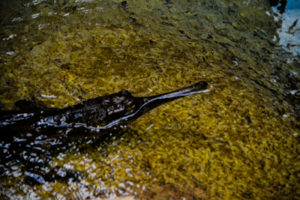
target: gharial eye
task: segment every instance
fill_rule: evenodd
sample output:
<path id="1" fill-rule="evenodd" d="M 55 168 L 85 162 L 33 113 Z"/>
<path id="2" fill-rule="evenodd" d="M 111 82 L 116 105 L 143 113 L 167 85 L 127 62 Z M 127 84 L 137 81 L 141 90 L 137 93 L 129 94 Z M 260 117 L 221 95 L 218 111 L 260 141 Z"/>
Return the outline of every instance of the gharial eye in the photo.
<path id="1" fill-rule="evenodd" d="M 122 103 L 125 99 L 125 97 L 123 96 L 117 96 L 113 98 L 113 102 L 117 104 L 118 104 Z"/>
<path id="2" fill-rule="evenodd" d="M 130 106 L 133 105 L 133 101 L 131 100 L 126 100 L 125 103 L 126 106 Z"/>
<path id="3" fill-rule="evenodd" d="M 127 111 L 131 111 L 134 110 L 135 106 L 136 105 L 132 102 L 134 101 L 129 100 L 125 102 L 125 104 Z"/>
<path id="4" fill-rule="evenodd" d="M 119 93 L 122 95 L 131 95 L 131 93 L 127 90 L 122 89 Z"/>

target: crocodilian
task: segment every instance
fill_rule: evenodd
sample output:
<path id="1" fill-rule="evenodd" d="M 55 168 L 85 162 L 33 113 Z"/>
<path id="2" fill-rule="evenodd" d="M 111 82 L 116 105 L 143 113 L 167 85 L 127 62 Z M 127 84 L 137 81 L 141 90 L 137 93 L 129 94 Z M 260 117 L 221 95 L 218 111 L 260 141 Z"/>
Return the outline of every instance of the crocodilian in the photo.
<path id="1" fill-rule="evenodd" d="M 21 100 L 15 103 L 18 110 L 14 111 L 0 111 L 0 122 L 0 178 L 12 176 L 17 168 L 19 173 L 23 174 L 27 183 L 32 184 L 41 184 L 50 181 L 64 181 L 77 180 L 84 175 L 80 172 L 55 166 L 51 166 L 51 161 L 53 157 L 63 152 L 74 150 L 80 151 L 82 144 L 89 143 L 97 145 L 112 136 L 120 134 L 128 122 L 135 119 L 150 110 L 164 103 L 183 97 L 196 94 L 204 93 L 209 91 L 207 82 L 201 81 L 188 87 L 183 88 L 171 92 L 149 97 L 134 97 L 126 90 L 122 90 L 118 93 L 87 100 L 75 105 L 60 109 L 56 108 L 48 108 L 26 100 Z"/>

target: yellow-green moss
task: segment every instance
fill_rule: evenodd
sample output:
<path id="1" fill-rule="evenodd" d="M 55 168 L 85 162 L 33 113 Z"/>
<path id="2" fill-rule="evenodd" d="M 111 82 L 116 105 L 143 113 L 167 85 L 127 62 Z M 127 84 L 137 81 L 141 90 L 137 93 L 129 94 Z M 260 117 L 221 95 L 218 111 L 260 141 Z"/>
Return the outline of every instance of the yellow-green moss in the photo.
<path id="1" fill-rule="evenodd" d="M 40 100 L 49 106 L 62 107 L 75 104 L 80 101 L 126 89 L 130 91 L 136 96 L 144 96 L 158 94 L 180 88 L 202 80 L 209 81 L 210 93 L 191 96 L 166 104 L 153 110 L 130 124 L 130 129 L 121 138 L 104 145 L 98 149 L 88 149 L 84 152 L 71 152 L 64 156 L 64 161 L 53 158 L 57 165 L 69 165 L 85 173 L 86 177 L 79 183 L 68 185 L 56 182 L 47 185 L 30 188 L 43 198 L 64 195 L 68 198 L 76 198 L 88 194 L 95 197 L 107 197 L 111 194 L 124 195 L 132 195 L 142 199 L 168 199 L 168 194 L 177 198 L 230 199 L 293 199 L 300 195 L 297 183 L 299 179 L 299 130 L 293 126 L 298 123 L 292 116 L 291 107 L 284 99 L 285 74 L 296 70 L 296 65 L 283 63 L 283 58 L 275 57 L 281 53 L 273 47 L 272 38 L 275 32 L 273 19 L 265 14 L 268 5 L 259 1 L 252 1 L 249 5 L 242 1 L 172 1 L 167 6 L 166 1 L 158 0 L 145 1 L 131 0 L 125 9 L 120 6 L 120 1 L 101 1 L 90 4 L 78 3 L 75 11 L 66 17 L 61 17 L 77 3 L 71 2 L 62 8 L 57 16 L 50 16 L 48 9 L 59 8 L 48 6 L 39 8 L 42 15 L 37 19 L 26 22 L 25 32 L 21 31 L 13 41 L 2 41 L 5 48 L 1 50 L 1 91 L 0 98 L 3 108 L 12 108 L 15 101 L 23 98 Z M 13 178 L 5 184 L 8 189 L 17 180 Z M 12 48 L 17 54 L 11 57 L 5 53 Z M 43 24 L 44 28 L 37 32 L 38 24 Z M 276 67 L 280 68 L 281 75 L 276 76 Z M 22 189 L 13 188 L 22 195 Z M 229 8 L 233 14 L 228 16 Z M 10 33 L 9 25 L 5 30 Z"/>

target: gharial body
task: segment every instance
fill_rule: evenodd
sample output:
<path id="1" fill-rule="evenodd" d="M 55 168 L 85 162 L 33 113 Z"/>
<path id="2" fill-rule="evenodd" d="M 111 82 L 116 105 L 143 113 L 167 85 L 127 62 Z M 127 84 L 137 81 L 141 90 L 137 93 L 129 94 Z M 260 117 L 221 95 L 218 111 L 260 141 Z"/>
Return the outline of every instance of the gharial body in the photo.
<path id="1" fill-rule="evenodd" d="M 87 145 L 92 146 L 97 149 L 97 146 L 104 144 L 104 139 L 111 139 L 110 135 L 119 136 L 122 132 L 122 128 L 128 121 L 133 120 L 150 110 L 162 104 L 185 96 L 207 92 L 208 83 L 202 81 L 188 87 L 177 90 L 172 92 L 150 97 L 133 97 L 128 91 L 124 90 L 117 93 L 88 100 L 73 106 L 67 107 L 62 109 L 54 108 L 48 108 L 40 106 L 28 101 L 22 100 L 15 103 L 19 110 L 17 111 L 0 111 L 0 179 L 3 177 L 11 177 L 15 170 L 22 174 L 27 184 L 41 184 L 53 181 L 62 181 L 77 180 L 82 176 L 82 172 L 63 168 L 65 167 L 52 166 L 52 159 L 64 152 L 76 149 L 76 152 L 81 152 L 80 148 Z"/>
<path id="2" fill-rule="evenodd" d="M 86 130 L 89 131 L 98 132 L 110 129 L 121 125 L 130 120 L 135 119 L 146 112 L 162 104 L 181 97 L 207 92 L 207 82 L 201 81 L 191 86 L 177 90 L 172 92 L 150 97 L 134 97 L 127 90 L 123 90 L 117 93 L 88 100 L 76 105 L 61 109 L 53 108 L 48 108 L 40 106 L 28 101 L 22 100 L 15 103 L 15 105 L 21 110 L 19 111 L 4 112 L 0 118 L 0 129 L 4 130 L 19 131 L 22 129 L 32 129 L 34 128 L 37 133 L 46 128 L 54 128 L 61 129 L 65 128 Z"/>

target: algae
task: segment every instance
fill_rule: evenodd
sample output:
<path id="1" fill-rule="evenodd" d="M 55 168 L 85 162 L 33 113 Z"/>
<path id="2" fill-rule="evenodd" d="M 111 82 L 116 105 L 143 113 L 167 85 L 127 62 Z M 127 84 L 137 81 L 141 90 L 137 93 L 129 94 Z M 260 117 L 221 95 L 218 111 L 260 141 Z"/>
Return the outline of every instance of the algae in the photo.
<path id="1" fill-rule="evenodd" d="M 86 176 L 79 182 L 52 182 L 36 186 L 27 185 L 22 174 L 17 168 L 11 177 L 2 178 L 2 196 L 11 199 L 53 198 L 62 199 L 91 199 L 121 196 L 133 196 L 140 199 L 296 199 L 299 195 L 299 120 L 297 110 L 300 98 L 290 93 L 300 88 L 299 58 L 286 53 L 273 39 L 276 35 L 276 27 L 281 23 L 265 12 L 273 13 L 267 1 L 182 1 L 178 0 L 168 1 L 159 0 L 143 1 L 70 1 L 63 2 L 31 1 L 22 2 L 28 12 L 7 15 L 0 31 L 1 39 L 0 60 L 1 80 L 0 97 L 2 109 L 13 109 L 13 103 L 20 99 L 39 101 L 50 107 L 64 107 L 91 98 L 116 92 L 125 88 L 137 96 L 153 95 L 173 90 L 202 80 L 209 81 L 211 92 L 178 100 L 159 107 L 131 123 L 123 135 L 102 144 L 78 144 L 52 159 L 53 165 L 82 171 Z"/>

